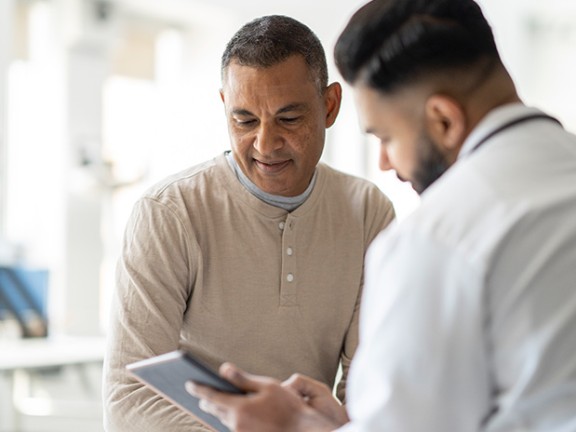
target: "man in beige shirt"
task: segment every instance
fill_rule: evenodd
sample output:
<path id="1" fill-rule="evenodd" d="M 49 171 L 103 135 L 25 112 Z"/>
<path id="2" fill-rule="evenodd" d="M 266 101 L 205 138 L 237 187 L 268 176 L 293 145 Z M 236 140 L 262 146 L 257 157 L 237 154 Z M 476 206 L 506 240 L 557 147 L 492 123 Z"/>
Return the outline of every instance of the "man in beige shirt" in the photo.
<path id="1" fill-rule="evenodd" d="M 188 350 L 216 369 L 223 361 L 232 361 L 251 372 L 283 379 L 298 371 L 333 387 L 340 364 L 343 376 L 336 392 L 342 402 L 348 369 L 358 342 L 358 313 L 365 251 L 372 240 L 394 217 L 391 202 L 371 183 L 337 171 L 320 162 L 327 128 L 335 122 L 340 107 L 341 89 L 339 83 L 328 84 L 326 61 L 322 45 L 308 27 L 288 17 L 270 16 L 254 20 L 240 29 L 228 44 L 222 58 L 222 97 L 228 122 L 232 151 L 170 177 L 149 190 L 136 204 L 126 230 L 122 254 L 117 271 L 117 281 L 105 368 L 104 392 L 105 424 L 107 431 L 184 431 L 205 430 L 193 418 L 127 375 L 126 364 L 178 349 Z"/>

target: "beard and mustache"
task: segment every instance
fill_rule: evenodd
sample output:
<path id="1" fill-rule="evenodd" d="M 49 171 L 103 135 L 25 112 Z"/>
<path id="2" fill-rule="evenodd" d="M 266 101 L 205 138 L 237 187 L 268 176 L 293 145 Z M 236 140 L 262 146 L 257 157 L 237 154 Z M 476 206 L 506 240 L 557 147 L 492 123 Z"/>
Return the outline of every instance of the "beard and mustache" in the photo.
<path id="1" fill-rule="evenodd" d="M 417 142 L 417 155 L 416 166 L 409 181 L 416 192 L 420 195 L 431 185 L 446 172 L 451 165 L 444 154 L 438 148 L 435 143 L 426 132 L 422 131 Z M 400 180 L 406 180 L 398 176 Z"/>

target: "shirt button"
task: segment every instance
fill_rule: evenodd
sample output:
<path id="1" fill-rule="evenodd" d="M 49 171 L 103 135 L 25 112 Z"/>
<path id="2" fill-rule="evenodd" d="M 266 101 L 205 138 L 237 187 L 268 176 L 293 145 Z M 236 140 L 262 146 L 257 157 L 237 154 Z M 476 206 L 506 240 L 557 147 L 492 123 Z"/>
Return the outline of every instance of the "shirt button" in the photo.
<path id="1" fill-rule="evenodd" d="M 292 282 L 294 279 L 294 277 L 292 273 L 289 273 L 286 278 L 288 282 Z"/>
<path id="2" fill-rule="evenodd" d="M 282 230 L 283 230 L 285 226 L 285 222 L 280 222 L 279 225 L 279 229 Z"/>
<path id="3" fill-rule="evenodd" d="M 287 255 L 292 256 L 293 254 L 293 249 L 290 247 L 288 247 L 286 251 Z"/>

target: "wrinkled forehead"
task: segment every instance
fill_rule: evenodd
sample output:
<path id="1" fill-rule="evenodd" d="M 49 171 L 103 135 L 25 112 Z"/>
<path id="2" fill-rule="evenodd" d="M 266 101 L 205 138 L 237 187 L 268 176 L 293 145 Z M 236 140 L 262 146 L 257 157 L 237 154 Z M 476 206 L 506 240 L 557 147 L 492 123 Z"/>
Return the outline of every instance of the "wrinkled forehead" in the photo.
<path id="1" fill-rule="evenodd" d="M 240 88 L 255 91 L 260 88 L 273 87 L 292 87 L 296 88 L 314 86 L 317 84 L 310 72 L 310 70 L 304 60 L 299 57 L 291 57 L 284 61 L 267 67 L 244 65 L 238 62 L 231 62 L 227 68 L 222 81 L 222 90 L 227 91 Z"/>
<path id="2" fill-rule="evenodd" d="M 278 84 L 289 82 L 291 77 L 295 77 L 303 83 L 312 83 L 322 93 L 325 87 L 320 76 L 320 72 L 312 69 L 303 56 L 296 54 L 290 56 L 283 60 L 270 65 L 250 64 L 243 63 L 239 58 L 232 58 L 228 65 L 222 70 L 221 77 L 221 84 L 223 89 L 235 82 L 241 82 L 246 80 L 251 77 L 258 79 L 264 79 L 276 76 L 285 78 L 278 80 Z"/>

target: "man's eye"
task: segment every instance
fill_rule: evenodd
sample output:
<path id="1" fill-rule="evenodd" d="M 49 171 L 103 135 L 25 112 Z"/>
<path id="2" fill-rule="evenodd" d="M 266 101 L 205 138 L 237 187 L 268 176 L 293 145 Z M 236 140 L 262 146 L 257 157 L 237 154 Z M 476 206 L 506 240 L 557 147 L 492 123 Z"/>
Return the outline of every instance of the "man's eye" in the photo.
<path id="1" fill-rule="evenodd" d="M 235 119 L 236 124 L 240 125 L 241 126 L 249 126 L 255 124 L 256 120 L 252 119 L 246 120 Z"/>
<path id="2" fill-rule="evenodd" d="M 300 117 L 283 117 L 285 118 L 281 118 L 281 121 L 288 124 L 296 123 L 299 119 L 300 121 Z"/>

